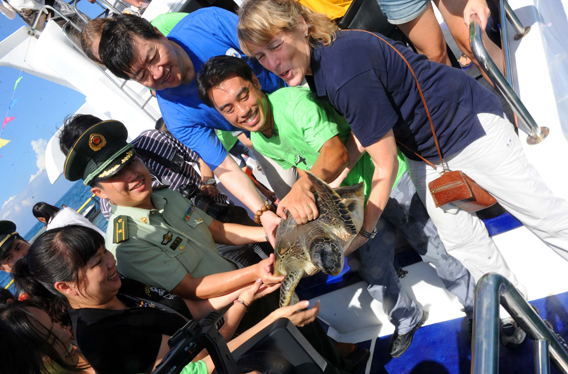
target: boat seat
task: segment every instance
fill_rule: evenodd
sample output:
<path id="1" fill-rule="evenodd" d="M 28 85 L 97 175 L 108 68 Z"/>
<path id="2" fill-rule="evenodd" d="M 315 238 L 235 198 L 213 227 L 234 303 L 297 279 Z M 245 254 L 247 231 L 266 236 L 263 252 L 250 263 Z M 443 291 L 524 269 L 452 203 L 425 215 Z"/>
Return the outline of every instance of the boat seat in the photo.
<path id="1" fill-rule="evenodd" d="M 390 24 L 381 10 L 377 0 L 353 0 L 347 11 L 337 25 L 342 29 L 357 29 L 380 33 L 385 36 L 396 41 L 399 41 L 407 45 L 412 46 L 409 40 L 403 32 L 394 25 Z"/>
<path id="2" fill-rule="evenodd" d="M 191 0 L 187 1 L 180 11 L 184 13 L 190 13 L 198 9 L 213 6 L 221 8 L 227 10 L 231 12 L 236 13 L 238 6 L 233 0 Z"/>

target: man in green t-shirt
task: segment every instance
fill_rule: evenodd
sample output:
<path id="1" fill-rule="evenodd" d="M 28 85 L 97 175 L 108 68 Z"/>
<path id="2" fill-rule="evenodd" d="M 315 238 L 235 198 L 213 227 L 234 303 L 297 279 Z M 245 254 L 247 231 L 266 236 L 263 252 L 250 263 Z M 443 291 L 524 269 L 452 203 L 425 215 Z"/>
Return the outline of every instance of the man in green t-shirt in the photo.
<path id="1" fill-rule="evenodd" d="M 353 135 L 347 122 L 328 105 L 317 100 L 309 90 L 301 88 L 284 88 L 266 96 L 260 89 L 260 84 L 247 64 L 229 56 L 219 56 L 211 59 L 204 65 L 197 81 L 200 97 L 205 104 L 215 108 L 234 126 L 251 132 L 251 139 L 255 150 L 277 162 L 285 169 L 296 168 L 300 176 L 298 183 L 304 183 L 302 176 L 308 170 L 334 186 L 365 182 L 365 197 L 369 197 L 375 166 Z M 392 194 L 373 233 L 361 230 L 360 235 L 369 240 L 357 253 L 361 261 L 360 273 L 369 284 L 368 290 L 373 297 L 383 303 L 383 308 L 396 328 L 388 348 L 393 358 L 402 355 L 410 345 L 414 333 L 425 321 L 427 316 L 402 288 L 392 261 L 394 253 L 395 227 L 400 228 L 407 240 L 426 262 L 432 263 L 447 289 L 458 297 L 470 319 L 473 313 L 475 282 L 465 267 L 458 261 L 447 253 L 407 174 L 403 157 L 399 153 L 399 169 Z M 344 170 L 339 174 L 334 174 L 329 170 Z M 339 165 L 331 168 L 325 165 Z M 347 252 L 357 249 L 352 247 Z"/>

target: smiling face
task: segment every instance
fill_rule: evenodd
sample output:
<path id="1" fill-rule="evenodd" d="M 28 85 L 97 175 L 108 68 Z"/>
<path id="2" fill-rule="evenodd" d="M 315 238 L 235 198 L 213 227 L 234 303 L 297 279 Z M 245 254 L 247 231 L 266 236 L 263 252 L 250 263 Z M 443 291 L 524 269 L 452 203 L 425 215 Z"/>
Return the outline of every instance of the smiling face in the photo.
<path id="1" fill-rule="evenodd" d="M 114 298 L 120 289 L 121 283 L 116 265 L 116 261 L 112 253 L 107 250 L 104 246 L 101 246 L 93 257 L 88 261 L 84 271 L 83 289 L 79 291 L 82 297 L 86 298 L 99 305 L 107 303 Z"/>
<path id="2" fill-rule="evenodd" d="M 311 75 L 311 69 L 310 64 L 311 52 L 308 38 L 306 35 L 308 27 L 302 18 L 302 21 L 294 31 L 281 31 L 275 34 L 269 43 L 265 46 L 251 46 L 250 48 L 254 56 L 264 67 L 280 77 L 290 86 L 296 86 L 300 84 L 306 75 Z"/>
<path id="3" fill-rule="evenodd" d="M 253 83 L 238 76 L 234 76 L 225 80 L 225 81 L 209 90 L 209 96 L 215 107 L 224 117 L 229 123 L 238 128 L 253 132 L 262 131 L 266 131 L 271 127 L 272 119 L 270 108 L 266 95 L 261 91 L 259 82 L 256 77 L 253 77 Z"/>
<path id="4" fill-rule="evenodd" d="M 28 311 L 36 318 L 31 321 L 35 326 L 38 332 L 45 336 L 46 341 L 51 344 L 65 362 L 71 365 L 77 365 L 79 359 L 77 350 L 71 343 L 72 337 L 71 333 L 52 321 L 47 313 L 39 309 L 32 307 L 27 307 Z"/>
<path id="5" fill-rule="evenodd" d="M 159 39 L 154 39 L 146 40 L 135 35 L 133 36 L 132 51 L 135 57 L 131 67 L 130 78 L 145 86 L 157 90 L 172 88 L 191 83 L 195 78 L 195 72 L 193 64 L 185 51 L 179 46 L 162 35 Z"/>
<path id="6" fill-rule="evenodd" d="M 144 208 L 152 210 L 153 206 L 151 202 L 152 186 L 151 176 L 148 170 L 139 158 L 135 157 L 133 162 L 125 166 L 115 175 L 98 183 L 90 190 L 96 195 L 101 198 L 107 199 L 113 204 L 119 206 Z"/>
<path id="7" fill-rule="evenodd" d="M 20 237 L 19 236 L 14 239 L 9 248 L 4 254 L 0 260 L 0 269 L 6 272 L 11 272 L 14 265 L 16 261 L 26 255 L 30 247 L 29 243 Z"/>

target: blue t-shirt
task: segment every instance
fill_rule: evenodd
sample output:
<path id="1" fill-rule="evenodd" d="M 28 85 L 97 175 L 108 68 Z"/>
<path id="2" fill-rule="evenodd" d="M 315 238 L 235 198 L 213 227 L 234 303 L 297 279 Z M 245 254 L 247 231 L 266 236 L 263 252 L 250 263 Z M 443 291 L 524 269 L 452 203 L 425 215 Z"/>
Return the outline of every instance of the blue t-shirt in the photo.
<path id="1" fill-rule="evenodd" d="M 260 82 L 262 89 L 267 92 L 272 92 L 286 85 L 281 79 L 266 70 L 258 63 L 250 60 L 240 49 L 237 34 L 238 17 L 234 14 L 220 8 L 208 7 L 196 11 L 183 18 L 169 33 L 168 38 L 183 48 L 190 58 L 194 66 L 196 73 L 200 71 L 205 62 L 212 57 L 220 55 L 231 55 L 245 59 L 253 69 Z M 205 105 L 199 98 L 195 80 L 191 84 L 157 91 L 157 96 L 160 109 L 165 122 L 173 135 L 192 150 L 199 154 L 212 170 L 216 169 L 225 158 L 227 153 L 215 133 L 214 129 L 233 131 L 239 130 L 228 123 L 216 110 Z"/>
<path id="2" fill-rule="evenodd" d="M 363 146 L 374 144 L 392 129 L 397 140 L 427 159 L 435 161 L 439 159 L 430 124 L 412 73 L 399 54 L 374 34 L 361 31 L 339 31 L 335 41 L 329 46 L 318 45 L 312 50 L 311 65 L 313 76 L 312 88 L 319 97 L 326 97 L 338 111 L 343 114 Z M 497 97 L 459 69 L 428 61 L 426 57 L 415 53 L 403 45 L 377 34 L 396 48 L 407 60 L 417 76 L 436 131 L 443 157 L 449 156 L 462 150 L 485 133 L 477 117 L 478 113 L 489 113 L 502 116 L 503 110 Z M 401 147 L 401 151 L 410 159 L 420 160 L 413 152 Z"/>

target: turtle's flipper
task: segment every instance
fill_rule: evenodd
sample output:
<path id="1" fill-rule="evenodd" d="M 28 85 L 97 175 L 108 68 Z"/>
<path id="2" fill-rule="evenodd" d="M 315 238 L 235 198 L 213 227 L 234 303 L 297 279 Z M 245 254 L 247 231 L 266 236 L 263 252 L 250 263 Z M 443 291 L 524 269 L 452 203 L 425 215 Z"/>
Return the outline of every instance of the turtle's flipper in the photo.
<path id="1" fill-rule="evenodd" d="M 293 295 L 296 287 L 302 277 L 305 270 L 297 268 L 287 272 L 288 273 L 283 280 L 281 284 L 280 299 L 280 307 L 288 306 L 289 305 Z"/>
<path id="2" fill-rule="evenodd" d="M 291 297 L 290 305 L 294 305 L 298 303 L 300 301 L 298 296 L 296 292 L 294 291 L 292 294 L 292 299 Z"/>
<path id="3" fill-rule="evenodd" d="M 334 191 L 329 185 L 319 178 L 309 172 L 306 172 L 314 185 L 315 189 L 318 194 L 318 198 L 323 202 L 319 205 L 325 206 L 327 209 L 335 211 L 331 216 L 336 217 L 342 217 L 338 221 L 344 226 L 347 232 L 352 235 L 358 234 L 359 230 L 353 219 L 349 209 L 342 200 L 341 196 Z"/>

